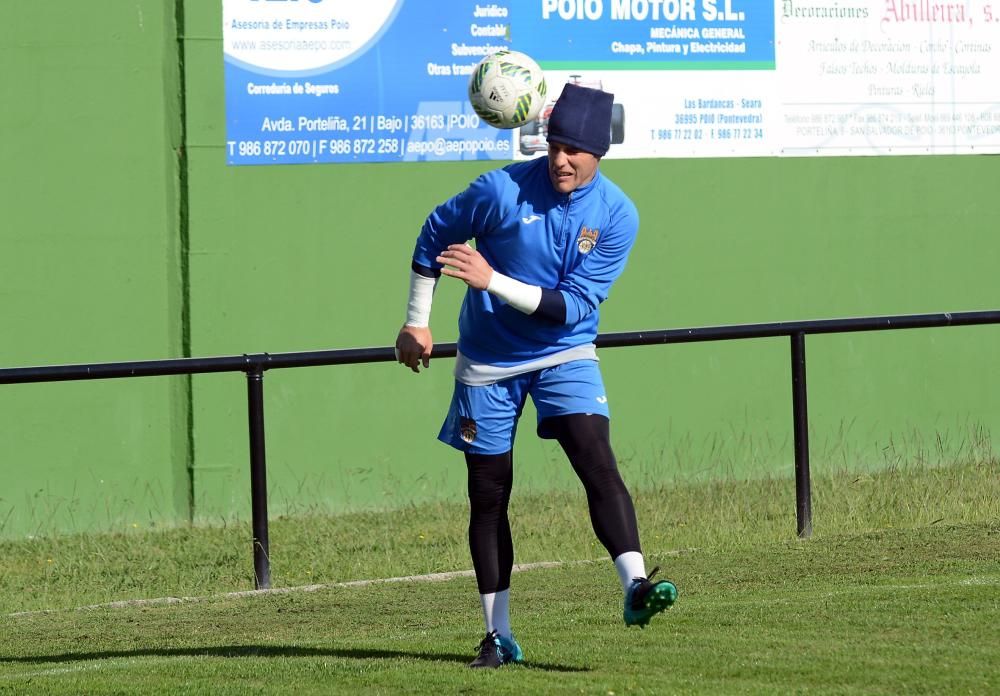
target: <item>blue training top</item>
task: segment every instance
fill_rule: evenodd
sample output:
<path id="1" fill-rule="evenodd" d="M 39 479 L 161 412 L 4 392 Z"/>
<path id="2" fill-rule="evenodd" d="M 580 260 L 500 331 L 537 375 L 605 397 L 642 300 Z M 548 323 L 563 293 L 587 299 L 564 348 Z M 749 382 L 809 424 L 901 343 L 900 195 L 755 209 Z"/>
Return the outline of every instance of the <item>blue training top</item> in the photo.
<path id="1" fill-rule="evenodd" d="M 428 217 L 417 240 L 412 260 L 417 264 L 438 270 L 443 266 L 434 259 L 449 245 L 475 239 L 477 249 L 494 270 L 525 283 L 559 291 L 565 300 L 566 318 L 562 324 L 517 310 L 486 291 L 468 289 L 459 316 L 458 350 L 473 361 L 504 367 L 516 365 L 594 341 L 598 328 L 598 305 L 607 298 L 612 285 L 623 270 L 638 230 L 638 211 L 630 199 L 598 169 L 591 182 L 567 195 L 556 191 L 548 176 L 548 157 L 539 157 L 485 173 L 458 194 L 436 208 Z"/>

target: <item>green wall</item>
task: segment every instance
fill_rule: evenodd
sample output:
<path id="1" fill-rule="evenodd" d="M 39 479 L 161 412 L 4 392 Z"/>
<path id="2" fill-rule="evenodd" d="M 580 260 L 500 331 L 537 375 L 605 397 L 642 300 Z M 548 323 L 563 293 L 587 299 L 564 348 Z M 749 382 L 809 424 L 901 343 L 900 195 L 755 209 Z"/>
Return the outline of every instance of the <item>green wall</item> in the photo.
<path id="1" fill-rule="evenodd" d="M 186 2 L 179 26 L 169 1 L 91 6 L 64 0 L 28 9 L 0 9 L 3 62 L 15 79 L 4 86 L 0 127 L 22 135 L 3 141 L 4 241 L 1 365 L 15 365 L 390 345 L 403 318 L 409 253 L 427 211 L 493 164 L 479 163 L 226 167 L 220 2 Z M 643 217 L 640 238 L 625 274 L 602 311 L 603 332 L 863 315 L 992 309 L 998 306 L 997 157 L 926 157 L 606 161 L 603 170 L 633 196 Z M 0 388 L 8 485 L 0 503 L 14 512 L 0 535 L 32 533 L 30 522 L 61 501 L 75 502 L 75 516 L 58 518 L 58 530 L 195 520 L 209 522 L 250 516 L 245 379 L 237 373 L 193 377 L 185 380 L 153 379 Z M 381 507 L 465 494 L 461 457 L 434 440 L 450 394 L 452 361 L 443 359 L 419 377 L 393 364 L 278 370 L 265 375 L 269 491 L 272 514 Z M 1000 426 L 996 348 L 1000 326 L 812 337 L 807 341 L 814 470 L 891 465 L 896 457 L 955 456 Z M 627 479 L 791 473 L 789 351 L 787 338 L 606 350 L 600 353 L 614 416 L 613 436 Z M 573 484 L 559 453 L 524 426 L 516 449 L 521 489 Z M 437 342 L 453 341 L 461 288 L 446 279 L 439 288 L 432 323 Z"/>
<path id="2" fill-rule="evenodd" d="M 181 291 L 176 150 L 180 147 L 179 82 L 173 7 L 159 0 L 94 3 L 51 1 L 0 3 L 0 202 L 2 249 L 0 256 L 0 366 L 13 366 L 175 357 L 181 353 Z M 5 386 L 0 389 L 0 461 L 5 479 L 0 498 L 0 535 L 170 522 L 187 517 L 186 397 L 184 380 L 153 379 L 84 383 Z"/>

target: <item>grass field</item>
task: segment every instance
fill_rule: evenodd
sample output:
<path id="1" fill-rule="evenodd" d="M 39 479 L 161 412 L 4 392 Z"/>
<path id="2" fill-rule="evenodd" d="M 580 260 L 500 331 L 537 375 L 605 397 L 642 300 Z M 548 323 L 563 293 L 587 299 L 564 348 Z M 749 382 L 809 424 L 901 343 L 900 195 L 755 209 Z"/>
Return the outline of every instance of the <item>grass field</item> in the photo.
<path id="1" fill-rule="evenodd" d="M 878 474 L 818 476 L 814 482 L 814 538 L 795 540 L 794 491 L 790 480 L 718 481 L 641 487 L 635 495 L 647 556 L 681 588 L 678 604 L 643 631 L 622 626 L 618 579 L 592 539 L 582 494 L 513 499 L 514 531 L 519 563 L 559 562 L 515 574 L 512 592 L 514 627 L 529 664 L 484 674 L 466 669 L 482 630 L 474 581 L 468 574 L 432 582 L 411 580 L 346 586 L 344 582 L 469 569 L 463 506 L 433 504 L 390 513 L 274 520 L 271 527 L 272 583 L 283 592 L 226 595 L 253 587 L 248 526 L 38 539 L 0 544 L 5 560 L 0 573 L 0 693 L 586 693 L 999 693 L 1000 678 L 1000 463 L 988 457 L 943 468 L 895 467 Z M 114 601 L 165 597 L 185 600 L 78 608 Z"/>

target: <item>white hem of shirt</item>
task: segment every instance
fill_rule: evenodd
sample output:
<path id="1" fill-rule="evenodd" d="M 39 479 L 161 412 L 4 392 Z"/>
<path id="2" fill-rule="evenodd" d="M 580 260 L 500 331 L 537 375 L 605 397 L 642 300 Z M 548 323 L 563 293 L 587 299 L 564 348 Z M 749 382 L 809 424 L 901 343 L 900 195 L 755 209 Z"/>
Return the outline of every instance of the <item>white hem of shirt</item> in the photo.
<path id="1" fill-rule="evenodd" d="M 581 344 L 537 359 L 511 366 L 504 367 L 473 361 L 459 351 L 456 356 L 454 375 L 456 380 L 468 386 L 487 386 L 515 376 L 555 366 L 577 360 L 598 360 L 595 343 Z"/>

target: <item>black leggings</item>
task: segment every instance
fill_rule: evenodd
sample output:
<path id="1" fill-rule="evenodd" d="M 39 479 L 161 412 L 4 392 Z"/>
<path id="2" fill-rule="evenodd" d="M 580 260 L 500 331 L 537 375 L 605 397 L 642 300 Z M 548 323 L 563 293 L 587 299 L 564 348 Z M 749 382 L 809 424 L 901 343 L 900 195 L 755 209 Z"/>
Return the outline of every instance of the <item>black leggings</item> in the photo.
<path id="1" fill-rule="evenodd" d="M 629 551 L 640 551 L 636 517 L 631 497 L 620 476 L 610 442 L 608 418 L 596 415 L 576 414 L 545 419 L 541 430 L 558 440 L 585 489 L 593 530 L 612 558 Z M 480 594 L 486 594 L 509 589 L 513 561 L 513 548 L 508 512 L 513 476 L 512 452 L 496 455 L 466 453 L 470 507 L 469 543 Z"/>

